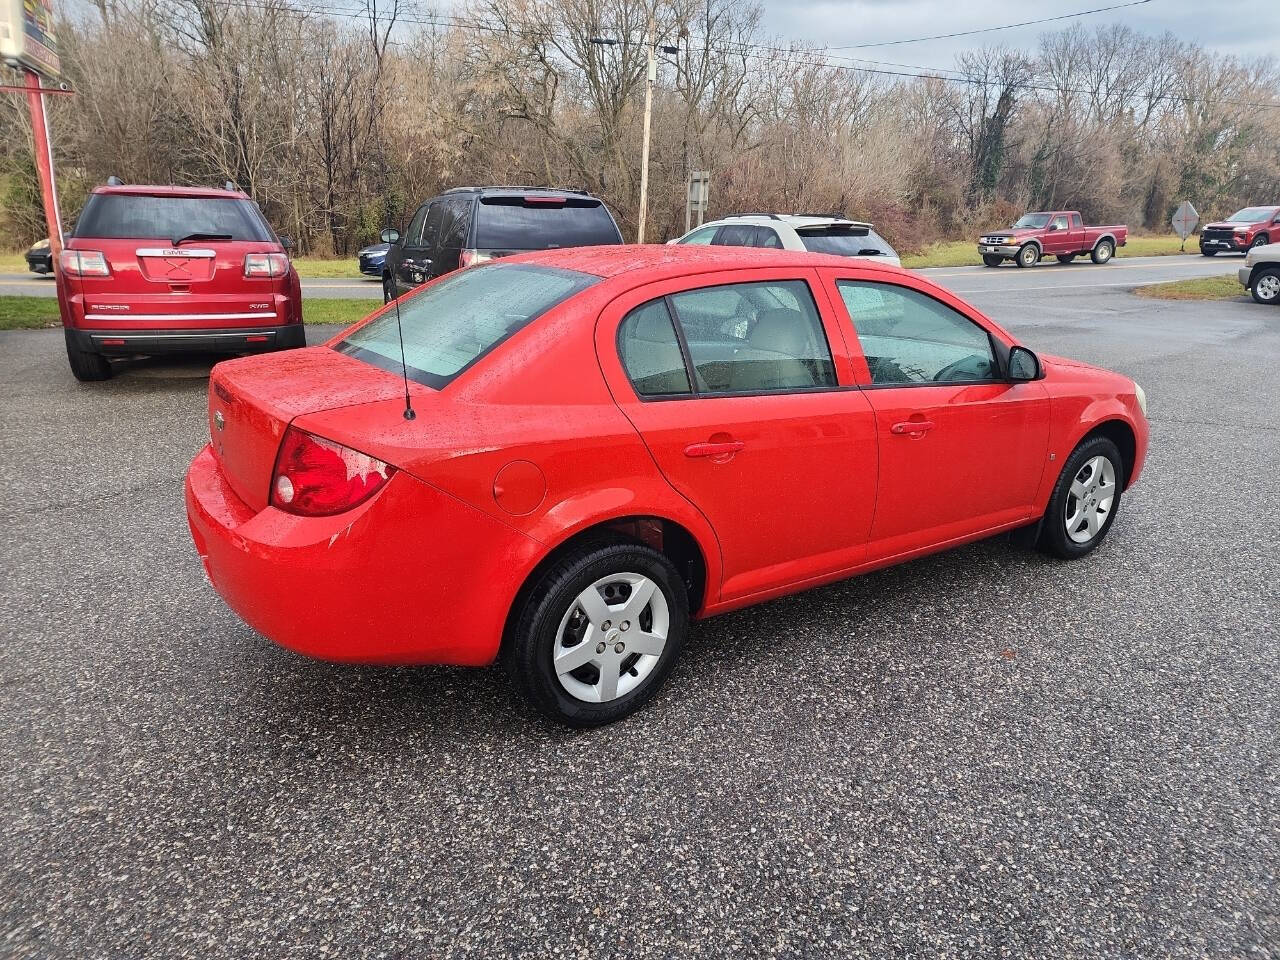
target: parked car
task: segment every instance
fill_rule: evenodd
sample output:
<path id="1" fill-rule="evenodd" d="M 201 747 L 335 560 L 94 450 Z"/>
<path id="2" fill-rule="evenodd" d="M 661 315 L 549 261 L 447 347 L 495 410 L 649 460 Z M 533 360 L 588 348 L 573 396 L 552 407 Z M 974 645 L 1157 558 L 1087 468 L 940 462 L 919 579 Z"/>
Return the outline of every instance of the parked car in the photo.
<path id="1" fill-rule="evenodd" d="M 1078 211 L 1039 211 L 1024 214 L 1009 230 L 988 232 L 979 238 L 978 251 L 985 266 L 997 267 L 1005 260 L 1012 260 L 1020 267 L 1032 267 L 1044 257 L 1052 255 L 1061 263 L 1069 263 L 1079 256 L 1090 256 L 1095 265 L 1106 263 L 1113 257 L 1118 247 L 1125 246 L 1127 241 L 1127 225 L 1085 226 Z"/>
<path id="2" fill-rule="evenodd" d="M 248 624 L 275 642 L 312 656 L 347 662 L 482 665 L 502 656 L 523 692 L 546 714 L 578 727 L 614 721 L 651 699 L 680 654 L 690 618 L 700 619 L 1008 530 L 1062 558 L 1083 557 L 1102 541 L 1141 470 L 1148 446 L 1145 394 L 1131 379 L 1080 363 L 1036 354 L 978 310 L 922 276 L 871 261 L 791 252 L 655 245 L 542 252 L 455 272 L 320 345 L 281 358 L 253 357 L 222 362 L 213 371 L 207 411 L 211 442 L 194 458 L 185 483 L 190 530 L 212 584 Z"/>
<path id="3" fill-rule="evenodd" d="M 1247 252 L 1244 266 L 1239 269 L 1238 278 L 1246 290 L 1250 292 L 1256 303 L 1273 305 L 1280 304 L 1280 242 L 1263 245 L 1255 245 Z"/>
<path id="4" fill-rule="evenodd" d="M 368 276 L 381 278 L 385 270 L 386 257 L 390 244 L 384 241 L 364 247 L 357 254 L 361 274 Z"/>
<path id="5" fill-rule="evenodd" d="M 1227 220 L 1204 225 L 1201 229 L 1199 244 L 1202 255 L 1211 257 L 1220 252 L 1243 252 L 1255 247 L 1267 245 L 1274 239 L 1280 240 L 1280 206 L 1258 206 L 1240 209 Z"/>
<path id="6" fill-rule="evenodd" d="M 622 244 L 622 238 L 614 219 L 602 201 L 586 192 L 515 186 L 454 188 L 420 205 L 403 235 L 391 228 L 383 232 L 382 239 L 390 244 L 383 273 L 384 303 L 429 280 L 453 270 L 522 252 L 555 248 Z"/>
<path id="7" fill-rule="evenodd" d="M 25 252 L 25 258 L 30 272 L 45 275 L 52 273 L 53 267 L 50 240 L 46 238 L 35 243 Z"/>
<path id="8" fill-rule="evenodd" d="M 57 293 L 72 374 L 82 381 L 104 380 L 112 374 L 108 357 L 195 351 L 230 353 L 267 351 L 304 346 L 299 280 L 282 244 L 250 197 L 235 189 L 111 184 L 94 189 L 61 255 Z"/>
<path id="9" fill-rule="evenodd" d="M 790 215 L 753 213 L 731 216 L 702 225 L 669 242 L 673 244 L 752 247 L 814 252 L 857 257 L 869 257 L 900 267 L 899 255 L 886 240 L 874 231 L 870 223 L 850 220 L 832 215 Z"/>

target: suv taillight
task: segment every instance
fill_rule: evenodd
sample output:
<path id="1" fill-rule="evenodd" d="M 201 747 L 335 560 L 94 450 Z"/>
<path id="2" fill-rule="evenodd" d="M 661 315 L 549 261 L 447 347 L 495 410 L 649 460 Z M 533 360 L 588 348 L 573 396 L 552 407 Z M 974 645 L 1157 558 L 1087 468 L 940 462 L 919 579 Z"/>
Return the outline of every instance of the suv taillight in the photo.
<path id="1" fill-rule="evenodd" d="M 396 470 L 391 465 L 350 448 L 291 426 L 285 432 L 273 473 L 270 498 L 271 505 L 289 513 L 305 516 L 322 516 L 340 513 L 353 508 L 375 494 Z"/>
<path id="2" fill-rule="evenodd" d="M 289 268 L 289 261 L 286 255 L 278 253 L 251 253 L 245 255 L 244 266 L 244 276 L 252 278 L 268 278 L 286 275 Z"/>
<path id="3" fill-rule="evenodd" d="M 487 262 L 496 259 L 496 255 L 491 252 L 484 252 L 474 249 L 463 249 L 460 254 L 459 259 L 459 264 L 462 268 Z"/>
<path id="4" fill-rule="evenodd" d="M 63 249 L 60 256 L 60 266 L 63 273 L 76 276 L 107 277 L 111 275 L 109 267 L 104 254 L 99 251 Z"/>

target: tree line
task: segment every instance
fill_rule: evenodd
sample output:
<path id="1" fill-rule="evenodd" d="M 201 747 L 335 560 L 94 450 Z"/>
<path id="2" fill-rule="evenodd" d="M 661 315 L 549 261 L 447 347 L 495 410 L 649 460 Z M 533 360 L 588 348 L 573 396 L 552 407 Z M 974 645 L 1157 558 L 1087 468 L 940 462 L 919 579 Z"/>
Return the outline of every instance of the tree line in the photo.
<path id="1" fill-rule="evenodd" d="M 710 170 L 712 215 L 757 210 L 839 213 L 871 220 L 902 249 L 1003 224 L 1024 208 L 1071 207 L 1093 220 L 1161 230 L 1182 198 L 1217 217 L 1248 203 L 1280 202 L 1280 73 L 1274 60 L 1227 57 L 1169 35 L 1147 36 L 1119 23 L 1045 33 L 1031 52 L 992 46 L 963 53 L 946 71 L 842 56 L 764 35 L 760 7 L 746 0 L 577 0 L 478 0 L 462 13 L 443 14 L 405 0 L 340 0 L 339 5 L 269 0 L 75 0 L 60 26 L 59 45 L 72 97 L 49 98 L 63 216 L 73 220 L 89 190 L 113 174 L 129 182 L 219 185 L 230 180 L 252 195 L 279 233 L 294 237 L 299 252 L 347 256 L 440 189 L 463 184 L 529 184 L 587 189 L 607 200 L 628 240 L 636 234 L 648 20 L 655 17 L 657 41 L 678 51 L 660 53 L 652 120 L 649 239 L 666 239 L 684 230 L 685 183 L 690 170 Z M 24 99 L 0 99 L 0 244 L 18 246 L 45 235 Z"/>

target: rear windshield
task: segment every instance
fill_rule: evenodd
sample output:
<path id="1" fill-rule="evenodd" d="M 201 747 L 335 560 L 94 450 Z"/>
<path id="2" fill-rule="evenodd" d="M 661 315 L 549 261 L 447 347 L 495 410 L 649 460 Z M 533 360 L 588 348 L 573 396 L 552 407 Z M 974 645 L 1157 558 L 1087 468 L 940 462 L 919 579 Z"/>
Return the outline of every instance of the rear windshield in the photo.
<path id="1" fill-rule="evenodd" d="M 577 272 L 534 265 L 496 263 L 458 271 L 400 302 L 400 327 L 403 332 L 404 354 L 408 377 L 439 390 L 510 336 L 559 303 L 599 281 L 598 277 Z M 350 334 L 336 349 L 396 374 L 401 372 L 400 338 L 394 308 Z"/>
<path id="2" fill-rule="evenodd" d="M 250 201 L 236 198 L 164 196 L 125 194 L 94 194 L 89 199 L 76 225 L 75 236 L 95 238 L 150 238 L 176 241 L 193 234 L 207 234 L 239 241 L 270 241 L 274 238 Z"/>
<path id="3" fill-rule="evenodd" d="M 862 229 L 831 227 L 817 229 L 796 231 L 806 250 L 813 252 L 849 256 L 896 256 L 895 252 L 888 242 L 872 230 L 867 230 L 864 235 Z"/>
<path id="4" fill-rule="evenodd" d="M 622 240 L 618 229 L 604 205 L 600 201 L 589 198 L 572 198 L 562 202 L 540 202 L 517 197 L 483 197 L 477 209 L 474 244 L 477 248 L 499 250 L 529 250 L 596 245 L 620 244 Z"/>

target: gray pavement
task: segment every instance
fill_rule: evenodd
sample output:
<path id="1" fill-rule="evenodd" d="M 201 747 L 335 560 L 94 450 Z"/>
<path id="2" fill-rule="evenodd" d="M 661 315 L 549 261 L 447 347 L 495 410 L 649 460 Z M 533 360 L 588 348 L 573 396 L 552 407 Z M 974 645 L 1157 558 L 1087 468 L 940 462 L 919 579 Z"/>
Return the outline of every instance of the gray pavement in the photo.
<path id="1" fill-rule="evenodd" d="M 1244 260 L 1242 256 L 1220 256 L 1207 259 L 1197 253 L 1181 256 L 1118 258 L 1103 266 L 1097 266 L 1085 260 L 1063 265 L 1051 260 L 1031 269 L 1019 269 L 1010 263 L 994 269 L 982 267 L 931 268 L 921 272 L 951 287 L 963 295 L 988 291 L 1012 289 L 1025 292 L 1037 290 L 1128 288 L 1145 284 L 1203 276 L 1234 274 Z M 381 299 L 380 282 L 372 278 L 355 279 L 305 279 L 301 280 L 304 296 L 362 299 L 367 298 Z M 56 292 L 52 278 L 26 274 L 0 274 L 0 295 L 55 296 Z"/>
<path id="2" fill-rule="evenodd" d="M 605 730 L 575 734 L 544 723 L 517 701 L 498 670 L 368 669 L 314 663 L 272 646 L 238 622 L 205 582 L 187 534 L 180 490 L 185 466 L 204 441 L 204 364 L 137 364 L 106 385 L 77 385 L 69 376 L 57 331 L 0 333 L 0 458 L 6 490 L 0 621 L 0 955 L 16 958 L 217 957 L 769 957 L 1264 958 L 1280 950 L 1280 667 L 1276 472 L 1280 459 L 1280 311 L 1246 302 L 1156 304 L 1111 287 L 1115 266 L 955 272 L 943 278 L 1037 348 L 1108 365 L 1136 377 L 1150 393 L 1153 445 L 1143 481 L 1124 501 L 1110 539 L 1085 561 L 1061 564 L 995 540 L 699 624 L 669 684 L 645 713 Z"/>

